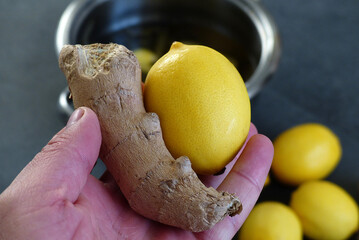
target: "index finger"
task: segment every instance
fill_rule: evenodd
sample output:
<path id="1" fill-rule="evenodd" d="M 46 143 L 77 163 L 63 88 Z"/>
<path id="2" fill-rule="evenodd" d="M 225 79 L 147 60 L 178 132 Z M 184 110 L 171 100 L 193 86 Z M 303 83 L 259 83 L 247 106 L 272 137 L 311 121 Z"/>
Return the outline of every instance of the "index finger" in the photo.
<path id="1" fill-rule="evenodd" d="M 218 190 L 230 192 L 238 196 L 242 203 L 243 209 L 239 215 L 232 217 L 227 217 L 217 224 L 210 230 L 199 234 L 204 239 L 231 239 L 239 229 L 249 214 L 256 202 L 262 190 L 266 177 L 267 176 L 272 162 L 274 149 L 270 140 L 264 135 L 256 134 L 248 142 L 239 159 L 233 167 L 229 174 L 218 188 Z"/>

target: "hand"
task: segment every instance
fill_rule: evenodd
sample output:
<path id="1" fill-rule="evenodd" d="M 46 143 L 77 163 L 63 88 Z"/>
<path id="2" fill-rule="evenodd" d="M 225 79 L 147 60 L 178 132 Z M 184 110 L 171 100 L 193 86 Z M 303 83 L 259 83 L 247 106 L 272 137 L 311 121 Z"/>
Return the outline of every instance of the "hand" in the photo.
<path id="1" fill-rule="evenodd" d="M 95 114 L 88 108 L 81 108 L 73 113 L 66 127 L 57 134 L 51 140 L 20 173 L 11 184 L 0 196 L 0 239 L 59 239 L 63 240 L 70 239 L 164 239 L 231 239 L 238 230 L 248 215 L 258 198 L 269 170 L 273 155 L 273 148 L 271 142 L 265 136 L 257 134 L 257 130 L 252 124 L 246 145 L 243 150 L 228 166 L 224 174 L 217 176 L 201 177 L 202 181 L 208 186 L 234 193 L 242 200 L 243 210 L 241 214 L 234 217 L 227 217 L 208 231 L 200 233 L 192 233 L 158 223 L 147 219 L 139 215 L 132 210 L 111 176 L 107 173 L 99 180 L 89 174 L 97 159 L 101 143 L 101 134 L 98 120 Z"/>

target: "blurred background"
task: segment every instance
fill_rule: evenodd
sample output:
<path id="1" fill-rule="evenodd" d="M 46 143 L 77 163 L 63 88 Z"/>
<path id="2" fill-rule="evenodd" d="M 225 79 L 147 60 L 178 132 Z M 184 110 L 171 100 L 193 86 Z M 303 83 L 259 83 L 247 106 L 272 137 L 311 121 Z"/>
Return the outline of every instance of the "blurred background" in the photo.
<path id="1" fill-rule="evenodd" d="M 261 0 L 263 5 L 273 17 L 279 30 L 281 46 L 281 55 L 278 69 L 262 90 L 252 101 L 252 119 L 259 131 L 273 140 L 283 131 L 295 125 L 308 122 L 322 123 L 330 128 L 339 136 L 343 149 L 343 154 L 340 164 L 328 178 L 348 191 L 359 202 L 359 196 L 359 62 L 359 0 L 337 1 L 333 0 L 299 1 Z M 58 98 L 60 93 L 66 86 L 66 81 L 58 66 L 55 44 L 55 32 L 62 13 L 71 1 L 40 0 L 36 1 L 12 0 L 1 0 L 0 5 L 0 83 L 0 193 L 4 190 L 21 170 L 48 141 L 58 131 L 65 125 L 67 119 L 58 110 Z M 283 186 L 272 179 L 272 183 L 264 189 L 260 200 L 278 200 L 287 203 L 293 188 Z M 105 168 L 99 163 L 93 174 L 99 176 Z"/>

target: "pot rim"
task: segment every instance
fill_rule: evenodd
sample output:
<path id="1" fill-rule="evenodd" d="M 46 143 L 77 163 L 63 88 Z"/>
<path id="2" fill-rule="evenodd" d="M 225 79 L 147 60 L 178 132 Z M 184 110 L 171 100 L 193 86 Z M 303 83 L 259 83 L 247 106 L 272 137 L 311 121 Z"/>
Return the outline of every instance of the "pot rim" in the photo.
<path id="1" fill-rule="evenodd" d="M 259 62 L 253 73 L 247 81 L 245 82 L 250 99 L 257 95 L 265 83 L 273 74 L 276 70 L 278 66 L 280 55 L 280 42 L 278 30 L 274 21 L 270 14 L 266 10 L 258 0 L 226 0 L 237 6 L 249 17 L 254 24 L 260 38 L 261 46 L 261 50 Z M 76 27 L 75 23 L 81 23 L 88 14 L 90 12 L 99 5 L 112 0 L 73 0 L 64 11 L 59 21 L 55 36 L 55 49 L 58 57 L 63 46 L 67 44 L 71 44 L 70 35 L 72 29 Z"/>

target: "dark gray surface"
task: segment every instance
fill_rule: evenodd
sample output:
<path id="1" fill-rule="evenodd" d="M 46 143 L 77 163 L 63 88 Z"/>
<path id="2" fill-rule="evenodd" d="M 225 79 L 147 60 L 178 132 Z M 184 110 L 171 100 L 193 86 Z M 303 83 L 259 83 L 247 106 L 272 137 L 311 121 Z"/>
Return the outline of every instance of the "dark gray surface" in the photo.
<path id="1" fill-rule="evenodd" d="M 64 123 L 60 118 L 56 107 L 58 95 L 61 89 L 65 87 L 65 81 L 58 67 L 54 46 L 54 34 L 58 20 L 64 9 L 70 1 L 42 0 L 36 1 L 14 0 L 0 0 L 0 46 L 2 46 L 0 56 L 0 128 L 1 132 L 0 143 L 0 192 L 9 185 L 12 180 L 54 134 L 63 127 Z"/>
<path id="2" fill-rule="evenodd" d="M 296 124 L 307 122 L 320 122 L 332 128 L 340 137 L 343 147 L 343 156 L 338 168 L 327 178 L 345 188 L 358 202 L 359 198 L 359 96 L 359 15 L 359 0 L 338 1 L 334 0 L 298 1 L 263 0 L 264 4 L 277 22 L 281 34 L 282 48 L 282 55 L 278 71 L 257 98 L 252 101 L 253 121 L 261 132 L 273 139 L 282 131 Z M 0 128 L 1 132 L 0 143 L 0 192 L 4 190 L 21 170 L 54 134 L 64 126 L 65 121 L 60 115 L 57 108 L 58 95 L 65 86 L 65 80 L 59 69 L 54 48 L 54 37 L 56 26 L 61 14 L 70 1 L 40 0 L 35 1 L 15 0 L 1 0 L 0 5 L 0 45 L 2 46 L 0 56 Z M 273 184 L 264 190 L 261 199 L 277 199 L 287 201 L 292 189 Z"/>
<path id="3" fill-rule="evenodd" d="M 282 44 L 282 56 L 278 71 L 262 92 L 253 102 L 253 119 L 260 131 L 273 139 L 281 132 L 291 126 L 306 122 L 317 122 L 327 125 L 339 136 L 343 147 L 343 154 L 340 164 L 328 178 L 348 190 L 358 201 L 359 197 L 359 107 L 359 27 L 359 1 L 351 1 L 340 2 L 332 1 L 292 1 L 288 4 L 281 1 L 272 1 L 266 0 L 264 3 L 275 19 L 281 34 Z M 267 197 L 267 192 L 262 193 Z"/>
<path id="4" fill-rule="evenodd" d="M 276 1 L 264 0 L 265 5 L 276 21 L 281 34 L 282 44 L 282 57 L 277 73 L 257 98 L 252 102 L 253 108 L 253 121 L 261 132 L 273 139 L 281 132 L 294 125 L 309 122 L 318 122 L 326 125 L 332 129 L 340 138 L 343 149 L 343 155 L 340 164 L 327 179 L 336 183 L 346 189 L 358 202 L 359 198 L 359 83 L 359 22 L 359 1 L 346 1 L 338 2 L 333 0 L 329 1 Z M 286 187 L 274 181 L 274 183 L 264 189 L 259 201 L 270 200 L 278 200 L 288 204 L 291 192 L 296 188 Z M 350 239 L 357 239 L 357 234 Z"/>

